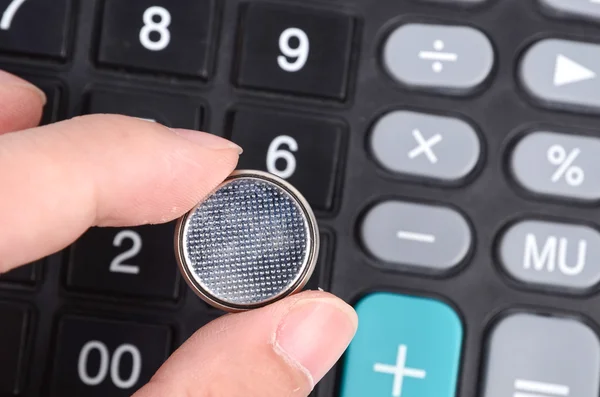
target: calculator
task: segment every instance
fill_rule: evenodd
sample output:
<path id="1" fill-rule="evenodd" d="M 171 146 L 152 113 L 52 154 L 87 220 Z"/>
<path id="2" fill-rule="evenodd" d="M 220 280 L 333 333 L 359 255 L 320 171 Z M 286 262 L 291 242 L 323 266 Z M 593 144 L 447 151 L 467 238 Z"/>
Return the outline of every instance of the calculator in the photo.
<path id="1" fill-rule="evenodd" d="M 316 213 L 322 242 L 317 267 L 306 289 L 328 290 L 356 307 L 360 328 L 344 355 L 314 390 L 313 397 L 593 397 L 600 393 L 600 63 L 600 0 L 0 0 L 0 67 L 40 86 L 48 97 L 42 124 L 91 113 L 116 113 L 155 121 L 171 127 L 202 130 L 230 139 L 245 148 L 238 168 L 266 171 L 287 180 L 303 194 Z M 128 228 L 90 229 L 70 247 L 0 277 L 0 396 L 129 396 L 139 389 L 177 347 L 200 327 L 223 314 L 205 304 L 186 287 L 176 267 L 173 244 L 174 223 Z"/>

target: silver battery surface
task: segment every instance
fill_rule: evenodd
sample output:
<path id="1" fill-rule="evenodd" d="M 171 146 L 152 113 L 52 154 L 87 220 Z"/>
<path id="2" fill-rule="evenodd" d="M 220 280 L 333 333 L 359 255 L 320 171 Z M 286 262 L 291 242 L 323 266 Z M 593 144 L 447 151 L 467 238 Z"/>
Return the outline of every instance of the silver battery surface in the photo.
<path id="1" fill-rule="evenodd" d="M 319 236 L 317 222 L 309 205 L 299 192 L 287 182 L 271 174 L 258 171 L 243 170 L 236 171 L 219 186 L 215 191 L 178 221 L 175 238 L 175 249 L 180 269 L 187 283 L 194 292 L 209 304 L 222 310 L 233 312 L 252 309 L 266 305 L 301 290 L 313 273 L 319 250 Z"/>

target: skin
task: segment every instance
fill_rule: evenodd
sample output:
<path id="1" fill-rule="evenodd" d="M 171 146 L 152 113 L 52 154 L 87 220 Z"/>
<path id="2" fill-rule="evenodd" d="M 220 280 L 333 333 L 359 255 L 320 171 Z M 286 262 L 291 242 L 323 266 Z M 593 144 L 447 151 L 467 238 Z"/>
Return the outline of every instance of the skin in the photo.
<path id="1" fill-rule="evenodd" d="M 130 226 L 165 223 L 178 218 L 199 202 L 235 169 L 242 149 L 227 140 L 199 131 L 172 130 L 158 124 L 118 115 L 93 115 L 80 117 L 38 128 L 46 98 L 40 90 L 15 76 L 0 71 L 0 186 L 4 187 L 0 200 L 0 217 L 3 221 L 0 243 L 0 274 L 54 253 L 76 241 L 91 226 Z M 170 357 L 148 383 L 135 393 L 134 397 L 175 396 L 229 397 L 250 396 L 265 397 L 306 396 L 339 359 L 357 330 L 357 317 L 352 307 L 333 295 L 318 291 L 307 291 L 287 298 L 262 309 L 224 316 L 201 328 Z"/>

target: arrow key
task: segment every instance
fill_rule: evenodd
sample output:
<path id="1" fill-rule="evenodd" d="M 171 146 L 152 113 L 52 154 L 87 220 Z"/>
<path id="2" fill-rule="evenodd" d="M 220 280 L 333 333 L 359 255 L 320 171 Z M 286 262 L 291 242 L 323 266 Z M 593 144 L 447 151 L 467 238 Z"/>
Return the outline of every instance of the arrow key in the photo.
<path id="1" fill-rule="evenodd" d="M 519 69 L 519 77 L 523 86 L 529 94 L 541 101 L 544 106 L 567 108 L 573 110 L 584 110 L 600 112 L 600 80 L 597 76 L 600 72 L 600 45 L 581 42 L 557 39 L 547 39 L 538 42 L 529 48 L 522 60 Z"/>

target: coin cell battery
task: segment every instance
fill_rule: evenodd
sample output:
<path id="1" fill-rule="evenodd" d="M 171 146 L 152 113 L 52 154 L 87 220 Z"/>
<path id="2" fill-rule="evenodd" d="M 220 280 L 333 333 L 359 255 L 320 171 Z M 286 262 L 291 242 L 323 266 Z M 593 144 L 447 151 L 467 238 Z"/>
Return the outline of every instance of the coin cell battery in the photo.
<path id="1" fill-rule="evenodd" d="M 211 305 L 219 309 L 231 312 L 243 311 L 261 307 L 299 291 L 304 287 L 314 271 L 319 249 L 319 236 L 317 223 L 311 208 L 299 192 L 285 181 L 271 174 L 258 171 L 234 171 L 213 193 L 180 219 L 177 224 L 175 239 L 175 249 L 180 269 L 187 283 L 198 296 Z"/>

